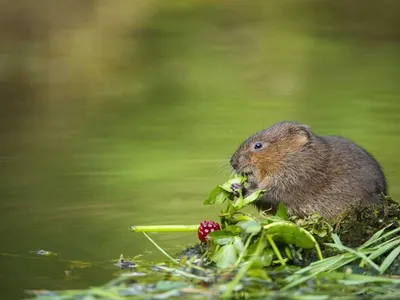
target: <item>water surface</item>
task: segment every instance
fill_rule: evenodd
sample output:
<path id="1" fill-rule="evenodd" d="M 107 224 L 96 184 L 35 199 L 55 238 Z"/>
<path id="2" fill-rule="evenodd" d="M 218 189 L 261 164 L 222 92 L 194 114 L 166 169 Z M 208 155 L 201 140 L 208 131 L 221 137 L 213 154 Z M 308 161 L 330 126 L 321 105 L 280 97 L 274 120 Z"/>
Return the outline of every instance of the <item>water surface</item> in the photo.
<path id="1" fill-rule="evenodd" d="M 204 207 L 202 202 L 213 187 L 228 178 L 227 165 L 230 156 L 242 140 L 279 120 L 294 120 L 308 124 L 316 133 L 343 135 L 365 147 L 381 162 L 387 176 L 392 197 L 399 200 L 400 159 L 396 152 L 400 144 L 399 132 L 400 104 L 399 99 L 400 54 L 395 29 L 379 19 L 381 34 L 371 30 L 368 20 L 360 21 L 362 30 L 349 21 L 337 22 L 341 9 L 330 5 L 325 18 L 320 17 L 321 7 L 312 1 L 304 2 L 303 7 L 289 0 L 271 6 L 256 0 L 253 6 L 242 7 L 239 3 L 228 7 L 222 3 L 196 4 L 154 4 L 137 8 L 116 5 L 111 11 L 106 7 L 96 19 L 90 6 L 75 26 L 47 18 L 43 26 L 22 39 L 14 36 L 13 44 L 17 50 L 6 49 L 2 56 L 2 71 L 0 137 L 0 214 L 0 279 L 1 291 L 8 299 L 21 297 L 24 289 L 81 288 L 109 281 L 115 269 L 111 264 L 97 264 L 88 270 L 73 270 L 71 274 L 80 278 L 64 278 L 70 260 L 101 262 L 116 258 L 122 253 L 126 256 L 142 254 L 149 260 L 163 259 L 161 255 L 141 234 L 129 233 L 130 225 L 162 224 L 196 224 L 205 219 L 217 219 L 218 207 Z M 163 234 L 151 235 L 170 254 L 197 242 L 196 234 Z M 59 253 L 58 258 L 33 258 L 30 250 L 43 249 Z M 51 25 L 55 26 L 53 34 L 42 36 L 38 32 Z M 38 13 L 26 7 L 27 13 Z"/>

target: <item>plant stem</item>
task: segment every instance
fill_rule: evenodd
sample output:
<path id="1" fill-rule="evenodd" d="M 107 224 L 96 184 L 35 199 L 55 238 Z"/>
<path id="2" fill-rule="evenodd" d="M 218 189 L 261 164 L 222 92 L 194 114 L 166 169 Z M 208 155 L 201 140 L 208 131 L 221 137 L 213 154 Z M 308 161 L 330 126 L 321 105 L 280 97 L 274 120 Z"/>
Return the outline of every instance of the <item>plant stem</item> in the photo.
<path id="1" fill-rule="evenodd" d="M 197 232 L 199 225 L 150 225 L 146 226 L 132 226 L 129 231 L 136 232 Z"/>
<path id="2" fill-rule="evenodd" d="M 264 241 L 264 233 L 262 233 L 258 241 L 258 244 L 255 252 L 252 256 L 241 268 L 231 282 L 227 285 L 226 289 L 222 295 L 222 299 L 232 299 L 232 294 L 234 290 L 234 288 L 238 285 L 240 281 L 246 274 L 249 269 L 259 257 L 260 257 L 265 246 Z"/>
<path id="3" fill-rule="evenodd" d="M 286 266 L 286 264 L 282 257 L 280 252 L 272 238 L 272 236 L 267 234 L 266 237 L 274 252 L 282 266 Z"/>
<path id="4" fill-rule="evenodd" d="M 248 238 L 243 250 L 240 254 L 239 257 L 234 265 L 234 268 L 238 267 L 246 252 L 252 239 L 256 234 L 257 233 L 252 233 Z"/>
<path id="5" fill-rule="evenodd" d="M 173 262 L 176 264 L 180 264 L 179 263 L 176 259 L 173 258 L 164 250 L 154 241 L 144 232 L 143 233 L 150 242 L 162 253 Z"/>

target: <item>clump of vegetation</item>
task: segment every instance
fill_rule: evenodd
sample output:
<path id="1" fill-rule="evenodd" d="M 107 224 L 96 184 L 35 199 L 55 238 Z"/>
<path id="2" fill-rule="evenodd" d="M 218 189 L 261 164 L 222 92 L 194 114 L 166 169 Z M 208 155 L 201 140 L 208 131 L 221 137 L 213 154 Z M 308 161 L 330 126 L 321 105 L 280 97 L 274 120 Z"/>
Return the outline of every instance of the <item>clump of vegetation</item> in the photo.
<path id="1" fill-rule="evenodd" d="M 387 227 L 391 230 L 400 226 L 400 205 L 394 201 L 389 197 L 384 197 L 384 206 L 378 206 L 352 205 L 344 212 L 340 218 L 339 218 L 331 223 L 340 237 L 343 243 L 350 247 L 357 247 L 362 244 L 378 230 Z"/>
<path id="2" fill-rule="evenodd" d="M 271 297 L 289 299 L 316 296 L 321 300 L 338 296 L 354 297 L 393 296 L 400 294 L 400 280 L 389 276 L 400 264 L 397 259 L 400 253 L 399 205 L 391 202 L 382 210 L 373 209 L 352 212 L 353 207 L 343 215 L 341 219 L 331 224 L 317 214 L 305 218 L 289 217 L 284 206 L 280 204 L 275 215 L 253 214 L 242 210 L 263 195 L 263 191 L 258 191 L 246 197 L 231 190 L 232 184 L 246 182 L 246 177 L 237 175 L 227 182 L 216 187 L 205 201 L 205 205 L 226 204 L 219 214 L 219 222 L 203 221 L 199 225 L 135 226 L 130 230 L 142 233 L 169 259 L 166 263 L 149 265 L 141 261 L 126 260 L 122 257 L 115 263 L 123 270 L 120 277 L 101 287 L 80 291 L 48 292 L 43 291 L 31 293 L 42 298 L 56 295 L 62 299 L 74 299 L 82 297 L 116 299 L 128 297 L 139 299 L 147 298 L 162 299 L 194 296 L 198 298 Z M 173 258 L 145 233 L 152 231 L 197 231 L 200 243 L 187 249 Z M 357 236 L 353 241 L 358 246 L 349 248 L 352 233 Z M 351 214 L 351 218 L 345 218 L 346 214 Z M 359 224 L 364 220 L 369 221 L 365 224 Z"/>

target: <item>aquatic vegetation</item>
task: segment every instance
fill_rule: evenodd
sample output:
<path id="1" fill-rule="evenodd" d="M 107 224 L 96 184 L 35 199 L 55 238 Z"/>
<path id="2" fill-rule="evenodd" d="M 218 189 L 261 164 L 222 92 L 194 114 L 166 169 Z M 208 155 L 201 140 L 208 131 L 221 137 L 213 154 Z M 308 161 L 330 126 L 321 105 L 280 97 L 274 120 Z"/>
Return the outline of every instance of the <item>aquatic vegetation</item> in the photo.
<path id="1" fill-rule="evenodd" d="M 347 232 L 355 226 L 345 215 L 333 226 L 317 214 L 305 218 L 289 217 L 284 206 L 280 204 L 275 215 L 259 214 L 255 215 L 242 210 L 259 198 L 264 191 L 258 191 L 244 198 L 241 194 L 231 190 L 232 184 L 246 182 L 246 177 L 237 175 L 225 183 L 216 187 L 203 203 L 207 205 L 226 204 L 218 215 L 220 221 L 201 222 L 200 225 L 132 226 L 131 231 L 142 232 L 155 247 L 169 259 L 164 263 L 153 263 L 121 257 L 113 263 L 120 268 L 120 276 L 102 286 L 85 290 L 49 291 L 29 291 L 30 294 L 42 299 L 57 297 L 61 299 L 122 299 L 126 298 L 139 299 L 157 299 L 194 298 L 198 299 L 223 298 L 260 298 L 271 297 L 277 299 L 332 299 L 345 296 L 347 300 L 358 297 L 395 297 L 400 294 L 400 278 L 392 274 L 399 274 L 400 234 L 398 223 L 399 214 L 393 214 L 386 218 L 384 226 L 368 236 L 364 231 L 363 243 L 352 248 L 343 241 L 339 232 Z M 170 255 L 163 249 L 145 232 L 163 232 L 187 231 L 197 233 L 201 242 L 184 250 L 177 255 Z M 372 207 L 372 214 L 382 219 L 382 214 Z M 398 207 L 397 203 L 392 203 L 394 211 Z M 371 218 L 371 213 L 363 212 Z"/>

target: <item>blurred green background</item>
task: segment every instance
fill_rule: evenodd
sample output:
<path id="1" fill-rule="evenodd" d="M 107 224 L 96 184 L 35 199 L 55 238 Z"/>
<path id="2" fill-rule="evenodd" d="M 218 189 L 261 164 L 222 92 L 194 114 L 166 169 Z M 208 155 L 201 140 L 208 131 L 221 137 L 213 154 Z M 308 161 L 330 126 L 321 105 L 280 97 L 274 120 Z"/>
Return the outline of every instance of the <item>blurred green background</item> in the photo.
<path id="1" fill-rule="evenodd" d="M 1 0 L 0 19 L 0 233 L 0 293 L 8 299 L 21 298 L 24 289 L 78 288 L 104 283 L 116 269 L 112 266 L 72 271 L 79 278 L 66 280 L 63 275 L 69 264 L 60 260 L 27 258 L 31 250 L 42 249 L 57 252 L 61 260 L 102 261 L 144 253 L 146 259 L 160 259 L 162 255 L 140 234 L 129 233 L 130 225 L 163 224 L 196 224 L 205 219 L 215 219 L 220 208 L 203 206 L 202 202 L 214 186 L 226 180 L 228 159 L 241 141 L 251 134 L 280 120 L 295 120 L 310 125 L 315 133 L 343 135 L 366 147 L 382 164 L 387 175 L 392 198 L 400 199 L 400 159 L 396 153 L 399 146 L 400 92 L 400 1 L 301 0 L 245 1 L 212 0 L 164 1 L 151 0 L 131 1 L 19 1 L 13 3 Z M 197 241 L 196 234 L 152 234 L 153 238 L 171 254 Z"/>

